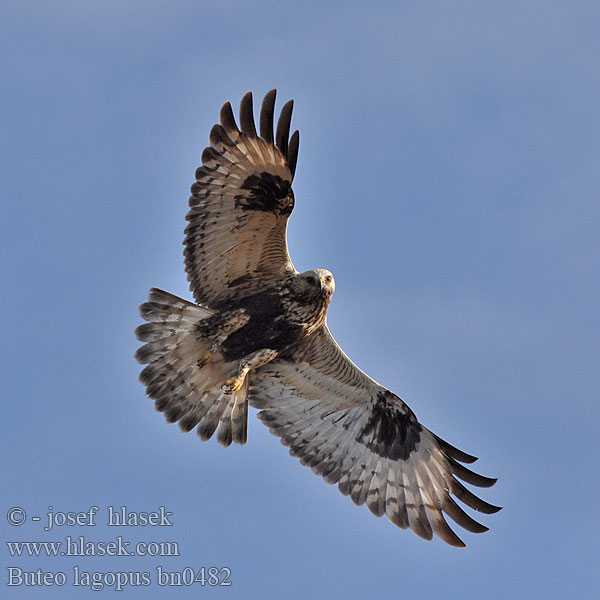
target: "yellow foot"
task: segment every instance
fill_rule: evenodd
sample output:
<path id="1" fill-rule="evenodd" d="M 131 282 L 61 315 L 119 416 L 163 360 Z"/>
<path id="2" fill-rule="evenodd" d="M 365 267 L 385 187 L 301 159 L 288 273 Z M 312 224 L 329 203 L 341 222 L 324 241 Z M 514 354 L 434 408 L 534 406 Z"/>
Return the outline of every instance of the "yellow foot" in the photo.
<path id="1" fill-rule="evenodd" d="M 232 394 L 236 392 L 241 388 L 244 381 L 244 377 L 238 377 L 232 378 L 226 380 L 225 384 L 221 388 L 224 393 L 228 395 Z"/>
<path id="2" fill-rule="evenodd" d="M 211 352 L 207 352 L 199 358 L 197 362 L 197 366 L 201 368 L 211 361 L 213 357 L 213 355 Z"/>

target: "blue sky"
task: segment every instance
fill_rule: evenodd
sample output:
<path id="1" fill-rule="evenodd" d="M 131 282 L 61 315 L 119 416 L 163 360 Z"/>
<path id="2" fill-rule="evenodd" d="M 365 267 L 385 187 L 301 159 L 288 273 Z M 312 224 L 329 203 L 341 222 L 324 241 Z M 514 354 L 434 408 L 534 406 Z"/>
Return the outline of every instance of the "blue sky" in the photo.
<path id="1" fill-rule="evenodd" d="M 600 8 L 588 2 L 428 2 L 299 4 L 284 2 L 4 2 L 0 23 L 3 212 L 2 227 L 4 439 L 2 515 L 15 505 L 43 518 L 49 507 L 65 512 L 100 507 L 96 527 L 62 527 L 46 533 L 39 522 L 12 527 L 0 518 L 3 541 L 53 541 L 84 535 L 88 540 L 176 541 L 179 557 L 10 557 L 5 543 L 0 550 L 4 586 L 8 567 L 68 574 L 63 588 L 5 588 L 10 597 L 71 597 L 84 589 L 72 586 L 74 565 L 87 572 L 151 572 L 152 586 L 128 588 L 128 598 L 183 598 L 206 594 L 234 598 L 434 598 L 590 598 L 597 591 L 598 405 L 599 194 Z M 296 99 L 293 124 L 302 132 L 295 183 L 296 208 L 290 222 L 289 245 L 296 268 L 327 267 L 336 275 L 337 288 L 329 314 L 330 328 L 346 352 L 364 370 L 405 399 L 426 426 L 460 448 L 480 456 L 478 471 L 501 480 L 483 496 L 505 510 L 483 519 L 492 531 L 480 536 L 465 533 L 466 551 L 424 541 L 359 508 L 296 462 L 251 414 L 248 446 L 225 449 L 165 423 L 137 381 L 134 329 L 140 322 L 136 309 L 152 285 L 189 298 L 182 262 L 181 244 L 190 183 L 221 104 L 229 98 L 235 106 L 248 89 L 258 97 L 276 86 L 280 102 Z M 172 571 L 210 566 L 231 568 L 231 588 L 157 587 L 156 566 Z M 173 515 L 173 527 L 108 528 L 104 523 L 107 506 L 150 512 L 164 505 Z"/>

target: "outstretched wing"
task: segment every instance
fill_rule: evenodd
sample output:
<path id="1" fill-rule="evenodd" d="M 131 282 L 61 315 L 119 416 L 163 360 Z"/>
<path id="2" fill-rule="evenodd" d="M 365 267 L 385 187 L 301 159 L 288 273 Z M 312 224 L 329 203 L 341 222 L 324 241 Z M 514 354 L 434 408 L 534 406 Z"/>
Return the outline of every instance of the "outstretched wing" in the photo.
<path id="1" fill-rule="evenodd" d="M 483 488 L 493 485 L 496 480 L 479 475 L 460 464 L 474 462 L 476 458 L 458 450 L 423 427 L 409 407 L 398 397 L 371 379 L 350 361 L 324 326 L 304 343 L 289 360 L 276 360 L 252 374 L 249 398 L 252 405 L 262 410 L 258 416 L 302 464 L 310 467 L 330 484 L 337 483 L 340 491 L 359 505 L 365 503 L 376 516 L 386 515 L 397 526 L 410 529 L 423 538 L 432 539 L 434 533 L 451 545 L 463 547 L 464 543 L 447 524 L 444 513 L 468 531 L 478 533 L 488 530 L 464 512 L 454 500 L 454 496 L 473 509 L 490 514 L 501 509 L 480 499 L 462 485 L 456 478 Z"/>
<path id="2" fill-rule="evenodd" d="M 293 100 L 282 107 L 274 140 L 273 125 L 276 90 L 271 90 L 264 98 L 260 114 L 260 137 L 254 124 L 252 95 L 249 91 L 242 99 L 240 107 L 240 131 L 237 127 L 230 103 L 225 103 L 220 112 L 220 123 L 212 127 L 209 145 L 202 154 L 202 166 L 196 171 L 196 181 L 191 188 L 190 209 L 186 217 L 189 222 L 184 242 L 185 267 L 196 302 L 215 308 L 225 301 L 251 294 L 279 281 L 294 269 L 287 250 L 286 233 L 288 218 L 294 206 L 294 196 L 291 186 L 296 164 L 299 141 L 298 130 L 289 138 Z"/>

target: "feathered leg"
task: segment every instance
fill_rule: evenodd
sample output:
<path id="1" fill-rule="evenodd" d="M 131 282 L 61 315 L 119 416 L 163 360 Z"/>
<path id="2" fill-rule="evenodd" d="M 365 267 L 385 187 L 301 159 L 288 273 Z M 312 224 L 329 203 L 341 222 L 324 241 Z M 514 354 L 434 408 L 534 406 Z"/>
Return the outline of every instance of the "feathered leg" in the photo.
<path id="1" fill-rule="evenodd" d="M 242 386 L 245 380 L 247 373 L 252 369 L 265 365 L 276 357 L 278 353 L 276 350 L 268 349 L 260 349 L 246 356 L 240 360 L 238 372 L 237 376 L 226 380 L 225 384 L 222 387 L 223 392 L 228 395 L 237 392 Z"/>

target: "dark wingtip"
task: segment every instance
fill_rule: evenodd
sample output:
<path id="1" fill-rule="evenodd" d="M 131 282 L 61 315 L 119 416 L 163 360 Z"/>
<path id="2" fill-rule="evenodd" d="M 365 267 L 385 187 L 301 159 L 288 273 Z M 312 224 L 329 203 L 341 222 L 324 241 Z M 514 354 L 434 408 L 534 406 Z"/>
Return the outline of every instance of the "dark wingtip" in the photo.
<path id="1" fill-rule="evenodd" d="M 207 146 L 203 151 L 201 157 L 202 162 L 205 167 L 211 163 L 218 163 L 219 159 L 221 155 L 213 148 L 211 146 Z M 215 127 L 221 127 L 218 125 L 214 125 L 213 131 Z M 210 133 L 212 134 L 212 129 Z"/>
<path id="2" fill-rule="evenodd" d="M 487 514 L 493 514 L 499 511 L 502 508 L 491 504 L 483 500 L 474 494 L 458 481 L 456 479 L 452 478 L 450 489 L 453 494 L 462 502 L 474 510 Z"/>
<path id="3" fill-rule="evenodd" d="M 243 97 L 240 103 L 240 125 L 243 133 L 249 137 L 256 138 L 257 134 L 254 120 L 253 107 L 253 96 L 251 91 L 248 91 Z"/>
<path id="4" fill-rule="evenodd" d="M 282 108 L 279 117 L 276 132 L 276 144 L 283 156 L 287 159 L 288 151 L 289 134 L 294 101 L 289 99 Z"/>
<path id="5" fill-rule="evenodd" d="M 209 141 L 212 146 L 228 146 L 232 144 L 231 140 L 228 135 L 226 125 L 215 124 L 212 128 L 209 135 Z"/>
<path id="6" fill-rule="evenodd" d="M 480 487 L 487 488 L 493 486 L 496 482 L 498 478 L 491 478 L 483 476 L 469 469 L 450 457 L 449 462 L 451 467 L 452 473 L 467 483 Z"/>
<path id="7" fill-rule="evenodd" d="M 448 524 L 440 512 L 438 519 L 433 520 L 432 525 L 437 536 L 445 542 L 454 547 L 462 548 L 467 547 L 465 543 L 452 529 Z"/>
<path id="8" fill-rule="evenodd" d="M 293 178 L 295 173 L 297 162 L 299 146 L 299 132 L 297 129 L 292 135 L 289 142 L 288 148 L 287 163 L 293 180 Z"/>
<path id="9" fill-rule="evenodd" d="M 265 95 L 262 102 L 259 119 L 259 125 L 260 137 L 268 143 L 275 144 L 284 157 L 293 179 L 296 168 L 299 145 L 299 134 L 297 130 L 289 137 L 294 100 L 290 100 L 282 107 L 275 132 L 274 131 L 274 113 L 277 89 L 273 88 Z M 254 118 L 253 103 L 253 95 L 250 90 L 241 98 L 239 115 L 241 132 L 251 138 L 258 137 Z M 230 104 L 226 102 L 221 111 L 221 123 L 227 133 L 230 127 L 235 127 L 237 131 Z"/>
<path id="10" fill-rule="evenodd" d="M 271 89 L 265 96 L 262 103 L 260 114 L 260 136 L 267 142 L 272 144 L 274 140 L 273 135 L 273 128 L 274 110 L 276 95 L 276 89 Z"/>
<path id="11" fill-rule="evenodd" d="M 438 532 L 437 531 L 438 537 L 451 546 L 458 548 L 466 548 L 467 544 L 457 535 L 448 527 L 452 535 L 448 534 L 443 535 Z"/>
<path id="12" fill-rule="evenodd" d="M 454 522 L 468 531 L 474 533 L 483 533 L 490 530 L 489 528 L 475 520 L 464 511 L 460 507 L 452 498 L 447 497 L 442 508 L 443 512 L 447 514 Z"/>
<path id="13" fill-rule="evenodd" d="M 230 102 L 228 100 L 222 107 L 220 113 L 220 120 L 221 124 L 227 132 L 239 132 Z"/>
<path id="14" fill-rule="evenodd" d="M 479 459 L 475 456 L 471 455 L 457 448 L 438 436 L 434 434 L 432 434 L 440 446 L 441 449 L 450 457 L 461 462 L 469 464 L 473 463 Z"/>

